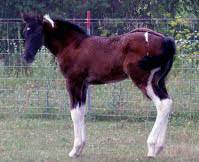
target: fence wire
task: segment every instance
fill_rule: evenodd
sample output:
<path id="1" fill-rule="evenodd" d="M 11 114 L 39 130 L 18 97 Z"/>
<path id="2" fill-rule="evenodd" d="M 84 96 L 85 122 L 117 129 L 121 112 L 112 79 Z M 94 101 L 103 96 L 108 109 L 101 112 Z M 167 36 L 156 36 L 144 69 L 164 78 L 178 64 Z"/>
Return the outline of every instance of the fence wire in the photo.
<path id="1" fill-rule="evenodd" d="M 21 34 L 23 26 L 21 19 L 0 19 L 0 95 L 0 115 L 2 118 L 7 117 L 41 118 L 67 118 L 69 111 L 69 102 L 68 95 L 65 89 L 65 83 L 63 78 L 56 63 L 56 59 L 51 55 L 47 49 L 43 48 L 38 53 L 34 63 L 30 66 L 25 63 L 21 60 L 20 56 L 23 51 L 23 38 Z M 169 93 L 174 100 L 174 116 L 182 115 L 190 119 L 197 119 L 199 115 L 199 52 L 199 33 L 198 29 L 199 23 L 199 19 L 111 19 L 91 19 L 91 25 L 92 29 L 91 31 L 92 35 L 97 35 L 108 36 L 120 34 L 130 31 L 138 27 L 147 27 L 165 34 L 172 36 L 176 39 L 177 49 L 177 55 L 174 66 L 168 80 Z M 130 79 L 122 82 L 98 86 L 91 86 L 91 110 L 88 111 L 88 116 L 95 119 L 116 119 L 139 120 L 154 119 L 155 115 L 155 110 L 153 104 L 142 96 L 140 91 L 132 84 Z M 69 21 L 76 23 L 85 29 L 86 19 L 69 19 Z"/>
<path id="2" fill-rule="evenodd" d="M 56 60 L 49 52 L 46 48 L 42 48 L 36 56 L 35 62 L 31 65 L 28 65 L 21 60 L 20 56 L 23 51 L 23 45 L 24 41 L 22 35 L 23 24 L 20 19 L 0 19 L 0 130 L 0 161 L 71 161 L 71 159 L 67 159 L 67 154 L 72 146 L 72 141 L 73 135 L 71 122 L 67 120 L 69 118 L 69 99 L 68 94 L 65 89 L 65 81 L 59 70 Z M 91 25 L 91 34 L 95 35 L 108 36 L 120 34 L 130 31 L 138 27 L 147 27 L 164 34 L 175 38 L 177 46 L 177 55 L 175 59 L 174 65 L 167 81 L 168 90 L 174 102 L 169 128 L 167 142 L 167 146 L 164 152 L 157 161 L 199 161 L 198 157 L 199 147 L 199 125 L 198 127 L 199 116 L 199 19 L 102 19 L 93 19 Z M 92 122 L 87 121 L 88 141 L 89 141 L 84 153 L 84 157 L 80 157 L 80 161 L 147 161 L 143 158 L 146 153 L 146 139 L 151 129 L 155 119 L 156 113 L 155 108 L 152 102 L 146 99 L 138 89 L 134 86 L 130 80 L 126 80 L 121 82 L 96 86 L 91 86 L 91 109 L 87 110 L 87 120 L 92 119 Z M 70 19 L 70 21 L 79 25 L 83 28 L 86 28 L 85 19 Z M 117 122 L 107 122 L 107 120 L 117 120 Z M 64 119 L 62 120 L 48 120 L 50 119 Z M 93 120 L 99 121 L 103 122 L 93 122 Z"/>

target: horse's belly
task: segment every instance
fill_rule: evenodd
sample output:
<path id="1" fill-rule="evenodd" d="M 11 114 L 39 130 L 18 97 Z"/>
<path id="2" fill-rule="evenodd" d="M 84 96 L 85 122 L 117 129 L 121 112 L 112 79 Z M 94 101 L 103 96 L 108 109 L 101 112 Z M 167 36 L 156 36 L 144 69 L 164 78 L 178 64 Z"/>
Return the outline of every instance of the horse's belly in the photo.
<path id="1" fill-rule="evenodd" d="M 113 74 L 115 73 L 110 73 L 106 75 L 97 75 L 89 77 L 90 79 L 88 80 L 89 84 L 93 84 L 94 85 L 99 84 L 103 84 L 116 82 L 126 79 L 128 77 L 126 73 L 122 72 L 121 73 Z"/>

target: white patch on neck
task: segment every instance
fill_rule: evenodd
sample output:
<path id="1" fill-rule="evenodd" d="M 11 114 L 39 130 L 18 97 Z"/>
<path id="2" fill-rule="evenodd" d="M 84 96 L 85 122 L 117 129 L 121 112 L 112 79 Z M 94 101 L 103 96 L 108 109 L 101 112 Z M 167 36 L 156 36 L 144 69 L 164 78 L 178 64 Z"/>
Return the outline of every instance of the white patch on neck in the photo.
<path id="1" fill-rule="evenodd" d="M 32 28 L 29 27 L 28 26 L 26 30 L 28 31 Z"/>
<path id="2" fill-rule="evenodd" d="M 55 26 L 55 23 L 54 22 L 47 13 L 45 16 L 44 14 L 44 19 L 48 21 L 54 29 Z"/>
<path id="3" fill-rule="evenodd" d="M 145 32 L 144 37 L 145 35 L 145 41 L 148 42 L 148 32 Z"/>

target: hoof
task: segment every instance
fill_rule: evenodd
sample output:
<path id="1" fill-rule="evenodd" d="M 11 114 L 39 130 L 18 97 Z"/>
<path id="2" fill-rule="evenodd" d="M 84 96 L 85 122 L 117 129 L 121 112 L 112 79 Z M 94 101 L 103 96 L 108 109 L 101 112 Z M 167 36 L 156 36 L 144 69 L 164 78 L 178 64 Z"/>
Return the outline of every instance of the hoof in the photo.
<path id="1" fill-rule="evenodd" d="M 160 152 L 164 149 L 164 146 L 156 146 L 155 151 L 156 156 L 157 155 L 161 153 Z"/>
<path id="2" fill-rule="evenodd" d="M 148 153 L 147 158 L 153 160 L 157 157 L 154 155 L 149 155 Z"/>
<path id="3" fill-rule="evenodd" d="M 69 154 L 68 153 L 69 157 L 74 158 L 76 158 L 80 156 L 86 143 L 87 142 L 83 142 L 81 145 L 74 147 L 73 148 Z"/>
<path id="4" fill-rule="evenodd" d="M 148 152 L 147 157 L 151 158 L 155 158 L 156 157 L 155 150 L 155 144 L 153 143 L 149 144 L 148 145 Z"/>
<path id="5" fill-rule="evenodd" d="M 68 154 L 70 158 L 77 158 L 79 155 L 76 153 L 72 151 Z"/>
<path id="6" fill-rule="evenodd" d="M 74 147 L 68 155 L 69 155 L 69 157 L 73 158 L 77 158 L 80 154 L 81 150 L 80 152 L 81 148 L 81 145 L 79 146 Z"/>
<path id="7" fill-rule="evenodd" d="M 155 158 L 164 148 L 165 147 L 161 145 L 161 146 L 150 147 L 149 151 L 147 155 L 148 158 L 151 159 L 155 159 Z M 150 146 L 152 146 L 151 144 Z"/>
<path id="8" fill-rule="evenodd" d="M 155 160 L 155 156 L 149 156 L 147 155 L 148 160 Z"/>

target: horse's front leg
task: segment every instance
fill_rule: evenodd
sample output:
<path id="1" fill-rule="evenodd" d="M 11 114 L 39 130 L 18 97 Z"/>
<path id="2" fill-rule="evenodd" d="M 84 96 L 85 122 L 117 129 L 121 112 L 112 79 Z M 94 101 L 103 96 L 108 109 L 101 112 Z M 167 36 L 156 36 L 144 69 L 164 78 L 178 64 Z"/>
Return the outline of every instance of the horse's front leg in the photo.
<path id="1" fill-rule="evenodd" d="M 70 157 L 78 157 L 81 153 L 85 145 L 86 141 L 86 136 L 85 123 L 85 119 L 84 114 L 85 116 L 85 110 L 86 94 L 87 86 L 84 84 L 78 83 L 74 83 L 74 81 L 67 81 L 67 88 L 70 96 L 71 106 L 71 110 L 70 110 L 74 128 L 74 142 L 73 147 L 69 154 Z"/>
<path id="2" fill-rule="evenodd" d="M 85 112 L 85 108 L 86 107 L 77 105 L 76 107 L 71 110 L 71 117 L 73 122 L 74 130 L 74 142 L 73 147 L 69 154 L 70 157 L 78 157 L 81 153 L 86 142 L 86 136 L 85 127 L 84 116 Z"/>

